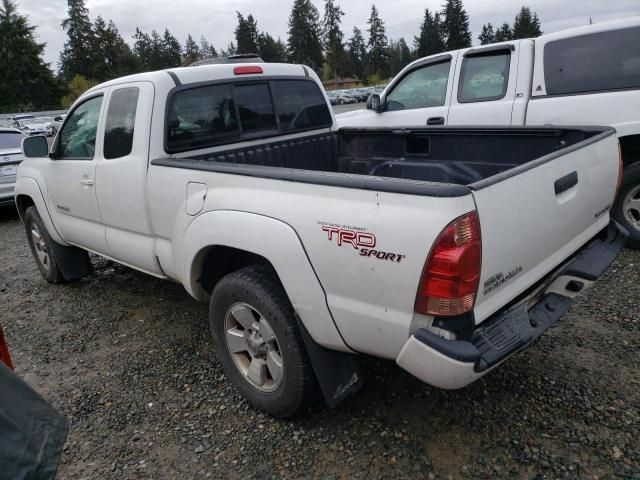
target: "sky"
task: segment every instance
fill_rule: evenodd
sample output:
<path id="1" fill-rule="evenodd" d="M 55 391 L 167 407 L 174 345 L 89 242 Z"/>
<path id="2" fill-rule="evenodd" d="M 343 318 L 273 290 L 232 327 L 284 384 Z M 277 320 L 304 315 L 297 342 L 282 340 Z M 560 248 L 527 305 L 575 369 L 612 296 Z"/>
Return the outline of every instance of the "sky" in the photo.
<path id="1" fill-rule="evenodd" d="M 122 36 L 131 44 L 136 27 L 146 32 L 156 29 L 161 32 L 167 27 L 183 45 L 189 32 L 198 42 L 202 35 L 219 50 L 226 47 L 234 38 L 234 31 L 237 23 L 236 10 L 245 15 L 252 14 L 257 21 L 259 30 L 268 32 L 273 36 L 287 40 L 287 23 L 293 0 L 86 0 L 92 21 L 99 15 L 114 21 Z M 541 19 L 543 31 L 549 33 L 576 26 L 588 24 L 591 17 L 595 23 L 640 14 L 640 2 L 636 0 L 530 0 L 526 3 Z M 46 42 L 45 59 L 54 70 L 66 38 L 60 22 L 66 17 L 67 0 L 15 0 L 20 13 L 27 15 L 31 24 L 37 27 L 36 31 L 39 42 Z M 377 0 L 375 3 L 386 26 L 388 37 L 394 39 L 403 37 L 411 47 L 423 18 L 425 8 L 439 11 L 444 0 Z M 464 5 L 470 17 L 470 25 L 475 45 L 483 23 L 491 22 L 495 26 L 507 21 L 511 23 L 525 0 L 464 0 Z M 365 33 L 372 0 L 337 0 L 344 12 L 343 26 L 346 41 L 350 36 L 355 25 Z M 322 15 L 324 0 L 312 0 Z"/>

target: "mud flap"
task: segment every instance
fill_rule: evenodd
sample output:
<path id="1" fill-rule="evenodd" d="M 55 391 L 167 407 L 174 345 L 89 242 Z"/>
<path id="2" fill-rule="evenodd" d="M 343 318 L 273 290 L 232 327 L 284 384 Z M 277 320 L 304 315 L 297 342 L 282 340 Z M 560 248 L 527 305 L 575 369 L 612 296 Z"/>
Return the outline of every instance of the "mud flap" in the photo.
<path id="1" fill-rule="evenodd" d="M 336 407 L 348 396 L 359 391 L 363 385 L 363 380 L 359 360 L 356 355 L 327 349 L 317 344 L 311 337 L 300 318 L 296 315 L 297 322 L 301 331 L 304 342 L 315 373 L 327 405 L 332 408 Z"/>
<path id="2" fill-rule="evenodd" d="M 61 272 L 65 280 L 70 281 L 79 279 L 92 272 L 93 268 L 87 252 L 77 247 L 69 246 L 69 247 L 60 245 L 53 241 L 50 241 Z"/>

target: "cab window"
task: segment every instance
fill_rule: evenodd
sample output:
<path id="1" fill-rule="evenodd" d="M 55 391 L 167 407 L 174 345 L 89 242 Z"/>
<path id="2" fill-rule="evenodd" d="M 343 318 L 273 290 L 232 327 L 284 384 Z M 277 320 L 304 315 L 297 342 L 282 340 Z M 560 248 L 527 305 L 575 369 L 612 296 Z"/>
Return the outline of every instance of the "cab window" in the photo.
<path id="1" fill-rule="evenodd" d="M 167 128 L 167 151 L 174 152 L 207 147 L 225 142 L 232 138 L 238 137 L 240 132 L 230 85 L 213 85 L 181 91 L 172 96 L 168 109 Z"/>
<path id="2" fill-rule="evenodd" d="M 544 48 L 544 72 L 547 95 L 562 95 L 623 89 L 640 88 L 640 27 L 622 29 L 602 32 L 548 42 Z"/>
<path id="3" fill-rule="evenodd" d="M 131 153 L 133 144 L 134 128 L 139 92 L 138 87 L 129 87 L 116 90 L 111 94 L 105 125 L 104 144 L 104 157 L 107 159 L 113 159 L 126 156 Z"/>
<path id="4" fill-rule="evenodd" d="M 510 50 L 501 50 L 487 54 L 480 54 L 464 57 L 462 65 L 459 82 L 458 99 L 458 103 L 467 103 L 488 101 L 492 101 L 502 99 L 506 94 L 508 83 L 510 63 Z"/>
<path id="5" fill-rule="evenodd" d="M 405 75 L 387 96 L 386 101 L 387 111 L 444 106 L 446 99 L 446 93 L 451 63 L 449 60 L 443 62 L 432 64 L 416 69 Z"/>
<path id="6" fill-rule="evenodd" d="M 100 95 L 89 99 L 75 108 L 69 116 L 60 133 L 57 151 L 59 159 L 76 159 L 91 160 L 94 156 L 98 123 L 103 97 L 104 96 Z"/>

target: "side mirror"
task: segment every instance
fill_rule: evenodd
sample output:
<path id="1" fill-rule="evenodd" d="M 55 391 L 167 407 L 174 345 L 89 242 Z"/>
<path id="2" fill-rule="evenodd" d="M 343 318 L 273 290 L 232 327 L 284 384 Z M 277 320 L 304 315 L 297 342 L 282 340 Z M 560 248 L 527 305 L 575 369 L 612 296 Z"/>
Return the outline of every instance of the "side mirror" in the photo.
<path id="1" fill-rule="evenodd" d="M 22 140 L 22 150 L 25 157 L 30 158 L 44 158 L 49 156 L 49 146 L 47 140 L 45 136 L 33 136 L 31 137 L 27 137 Z"/>
<path id="2" fill-rule="evenodd" d="M 382 106 L 380 95 L 376 93 L 373 93 L 368 97 L 366 105 L 367 109 L 375 111 L 379 113 L 383 111 Z"/>

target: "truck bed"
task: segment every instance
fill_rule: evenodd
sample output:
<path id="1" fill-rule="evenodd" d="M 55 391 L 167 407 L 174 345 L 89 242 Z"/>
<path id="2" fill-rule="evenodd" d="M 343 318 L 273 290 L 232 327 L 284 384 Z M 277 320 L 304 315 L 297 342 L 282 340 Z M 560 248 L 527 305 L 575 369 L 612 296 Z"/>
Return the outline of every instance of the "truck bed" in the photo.
<path id="1" fill-rule="evenodd" d="M 477 128 L 458 127 L 422 129 L 385 129 L 371 128 L 349 129 L 286 140 L 277 140 L 244 148 L 217 149 L 209 153 L 188 157 L 190 164 L 183 167 L 217 171 L 221 165 L 280 167 L 290 169 L 409 180 L 450 185 L 459 185 L 479 188 L 551 160 L 557 155 L 568 153 L 611 133 L 611 129 L 606 127 L 576 128 L 541 127 Z M 223 168 L 228 173 L 252 173 L 244 170 Z M 309 175 L 294 180 L 312 180 Z M 455 196 L 456 189 L 449 189 L 450 195 Z M 380 189 L 381 185 L 376 181 L 373 188 Z"/>

